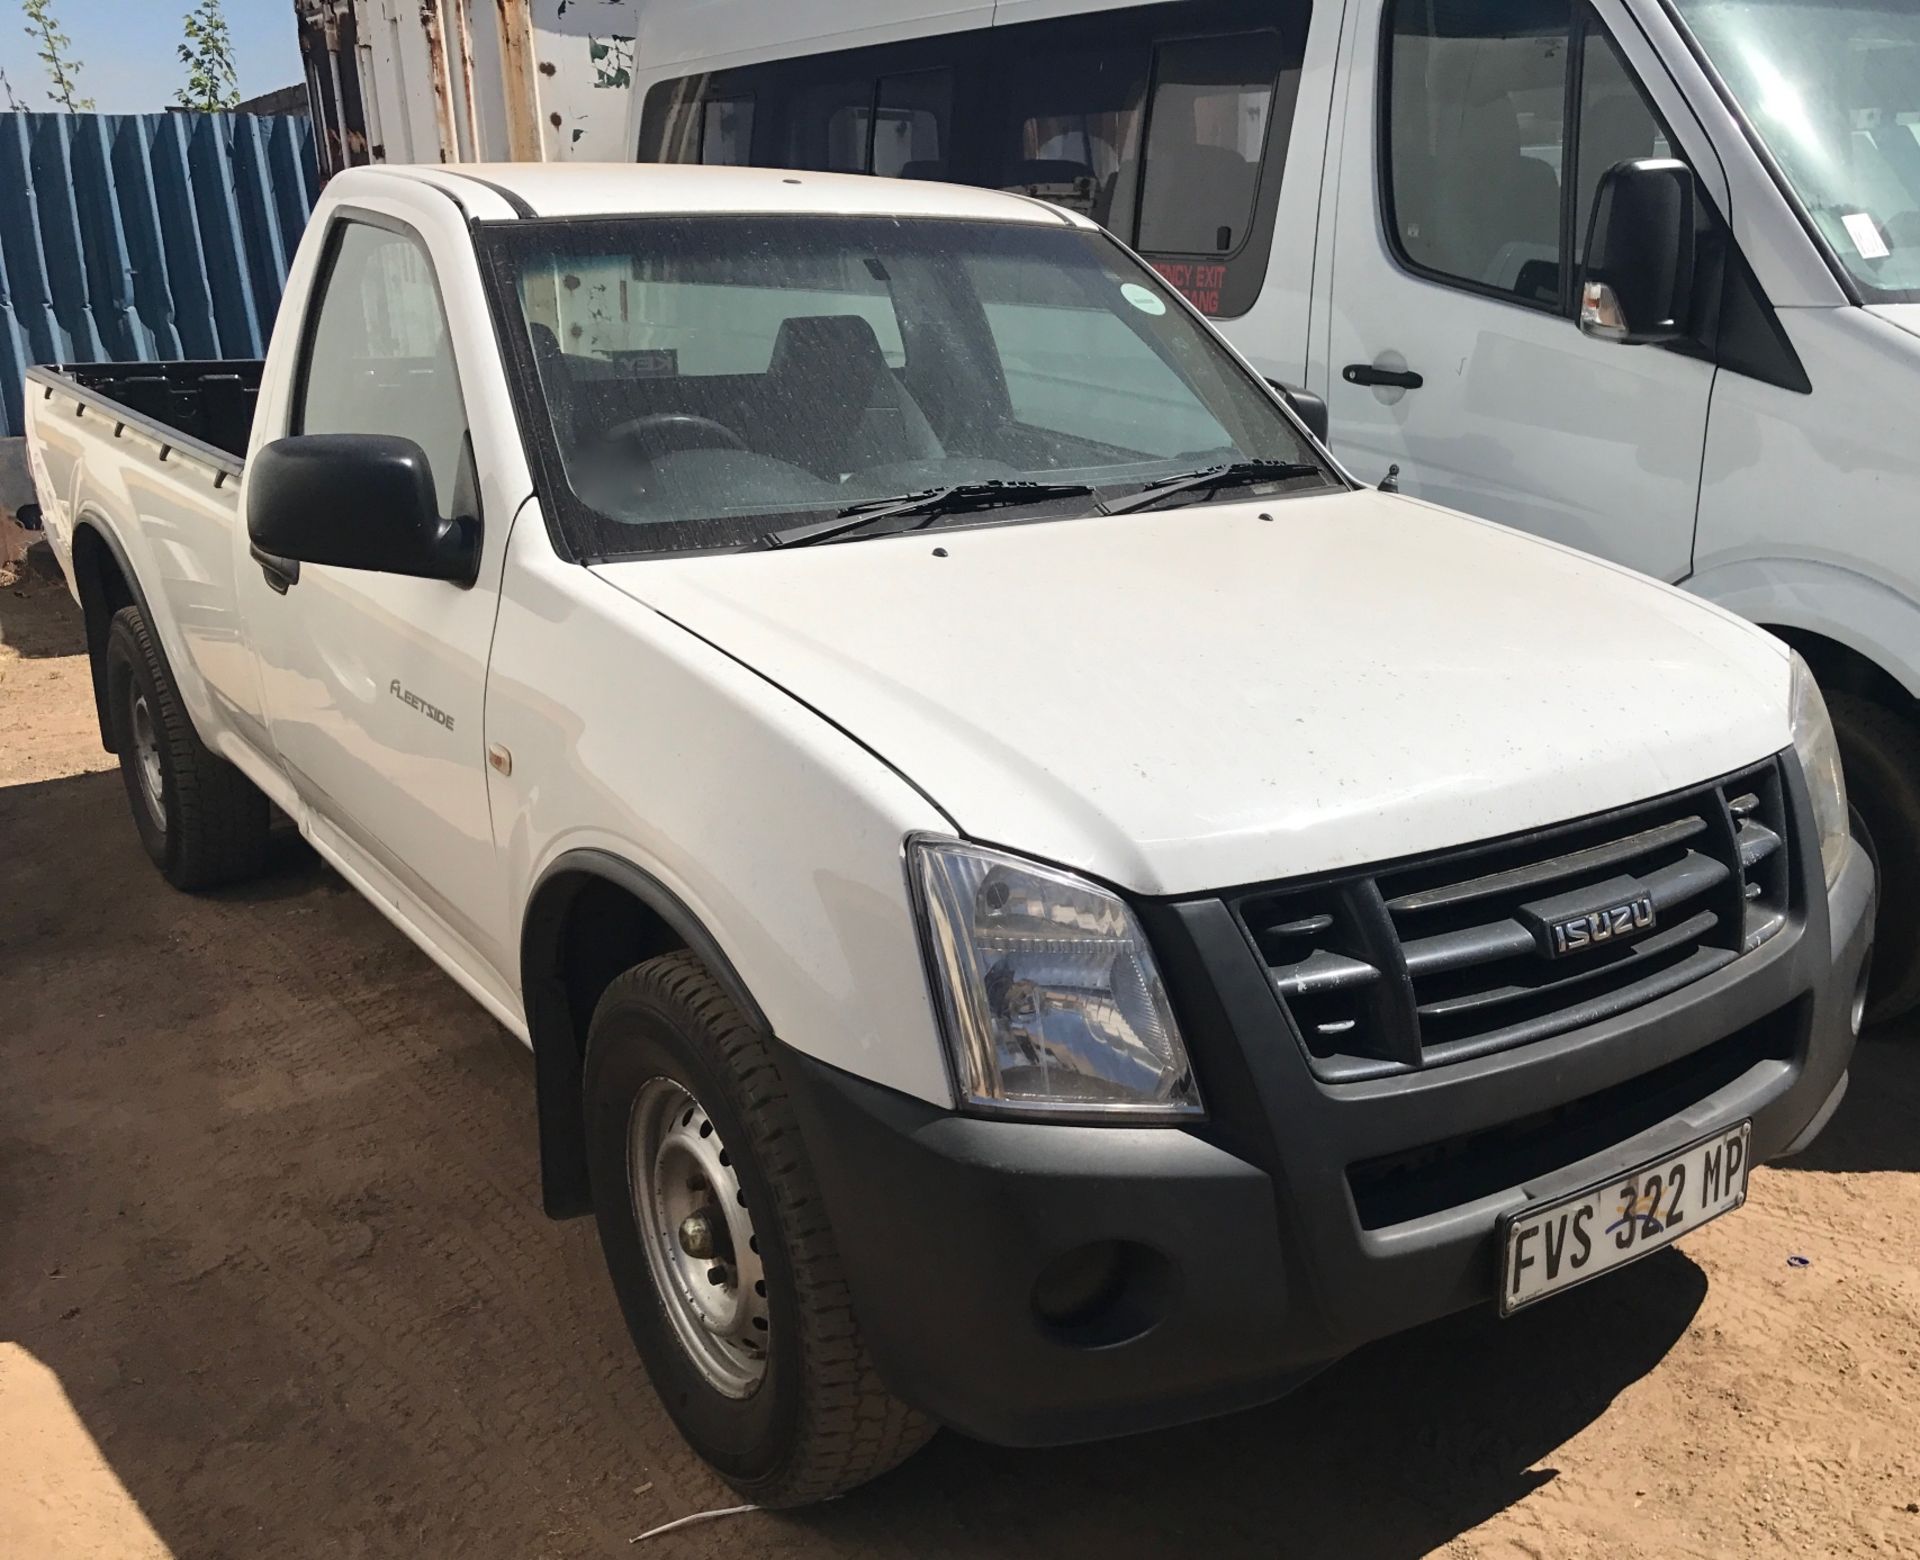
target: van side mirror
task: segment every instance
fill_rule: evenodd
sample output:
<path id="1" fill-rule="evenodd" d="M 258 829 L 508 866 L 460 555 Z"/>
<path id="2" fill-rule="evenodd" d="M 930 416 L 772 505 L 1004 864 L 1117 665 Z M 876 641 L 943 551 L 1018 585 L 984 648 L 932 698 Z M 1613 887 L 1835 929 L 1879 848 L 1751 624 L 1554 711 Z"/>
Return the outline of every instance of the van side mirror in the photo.
<path id="1" fill-rule="evenodd" d="M 249 537 L 258 560 L 309 563 L 473 584 L 479 564 L 478 526 L 475 520 L 441 518 L 430 461 L 418 443 L 403 437 L 369 434 L 317 434 L 280 438 L 257 452 L 249 463 L 247 499 Z"/>
<path id="2" fill-rule="evenodd" d="M 1290 386 L 1276 379 L 1268 378 L 1267 382 L 1284 400 L 1321 444 L 1327 444 L 1329 435 L 1329 413 L 1325 401 L 1316 394 L 1301 388 Z"/>
<path id="3" fill-rule="evenodd" d="M 1695 269 L 1695 196 L 1693 176 L 1684 163 L 1671 159 L 1646 158 L 1619 162 L 1602 175 L 1596 193 L 1582 268 L 1578 323 L 1582 333 L 1619 344 L 1658 344 L 1687 336 Z"/>

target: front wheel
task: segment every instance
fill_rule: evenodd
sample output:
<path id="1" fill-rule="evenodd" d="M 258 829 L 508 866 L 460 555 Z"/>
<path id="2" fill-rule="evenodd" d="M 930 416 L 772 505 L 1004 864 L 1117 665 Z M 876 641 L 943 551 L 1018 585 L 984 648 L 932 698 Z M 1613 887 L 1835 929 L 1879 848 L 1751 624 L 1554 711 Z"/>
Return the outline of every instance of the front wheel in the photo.
<path id="1" fill-rule="evenodd" d="M 606 1260 L 627 1325 L 664 1405 L 691 1446 L 748 1499 L 765 1506 L 798 1505 L 835 1496 L 895 1466 L 931 1436 L 932 1424 L 887 1392 L 864 1348 L 831 1230 L 772 1051 L 695 956 L 681 951 L 624 972 L 607 988 L 591 1020 L 584 1078 L 585 1123 L 594 1208 Z"/>
<path id="2" fill-rule="evenodd" d="M 1920 730 L 1908 716 L 1855 694 L 1834 691 L 1827 700 L 1839 747 L 1856 835 L 1874 863 L 1878 879 L 1878 905 L 1866 1021 L 1875 1025 L 1903 1016 L 1920 1004 Z"/>

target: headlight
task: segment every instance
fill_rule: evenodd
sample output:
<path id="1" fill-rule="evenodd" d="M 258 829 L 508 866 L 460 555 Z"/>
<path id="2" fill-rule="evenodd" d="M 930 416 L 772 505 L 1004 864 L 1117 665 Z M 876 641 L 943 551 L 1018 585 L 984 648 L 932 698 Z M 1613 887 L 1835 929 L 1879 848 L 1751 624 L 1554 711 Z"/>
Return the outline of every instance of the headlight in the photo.
<path id="1" fill-rule="evenodd" d="M 997 852 L 953 843 L 918 841 L 912 851 L 936 993 L 961 1092 L 968 1104 L 1012 1111 L 1185 1116 L 1201 1109 L 1187 1055 L 1146 938 L 1128 906 L 1107 890 L 1078 877 Z"/>
<path id="2" fill-rule="evenodd" d="M 1849 811 L 1837 740 L 1825 702 L 1809 668 L 1797 653 L 1792 655 L 1791 736 L 1811 796 L 1826 884 L 1830 889 L 1843 863 L 1849 835 Z"/>

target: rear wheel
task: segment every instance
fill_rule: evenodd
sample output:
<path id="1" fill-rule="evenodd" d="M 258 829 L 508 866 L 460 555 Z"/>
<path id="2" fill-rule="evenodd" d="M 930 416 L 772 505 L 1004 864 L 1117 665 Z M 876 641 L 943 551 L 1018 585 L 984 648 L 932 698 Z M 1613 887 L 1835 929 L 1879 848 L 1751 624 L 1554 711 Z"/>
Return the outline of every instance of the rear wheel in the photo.
<path id="1" fill-rule="evenodd" d="M 934 1427 L 883 1386 L 862 1342 L 833 1236 L 772 1051 L 695 955 L 678 951 L 629 970 L 607 987 L 590 1024 L 584 1080 L 584 1113 L 593 1201 L 603 1249 L 628 1327 L 663 1404 L 690 1445 L 748 1499 L 766 1506 L 798 1505 L 835 1496 L 893 1467 L 924 1443 Z"/>
<path id="2" fill-rule="evenodd" d="M 1920 730 L 1908 716 L 1856 694 L 1834 691 L 1827 699 L 1840 750 L 1856 836 L 1873 860 L 1879 880 L 1874 953 L 1866 1016 L 1868 1024 L 1885 1023 L 1920 1007 Z"/>
<path id="3" fill-rule="evenodd" d="M 265 865 L 270 819 L 268 800 L 241 773 L 202 744 L 180 699 L 170 671 L 139 606 L 119 609 L 111 621 L 105 650 L 109 708 L 120 765 L 136 828 L 147 853 L 174 887 L 186 890 L 210 888 L 256 876 Z"/>

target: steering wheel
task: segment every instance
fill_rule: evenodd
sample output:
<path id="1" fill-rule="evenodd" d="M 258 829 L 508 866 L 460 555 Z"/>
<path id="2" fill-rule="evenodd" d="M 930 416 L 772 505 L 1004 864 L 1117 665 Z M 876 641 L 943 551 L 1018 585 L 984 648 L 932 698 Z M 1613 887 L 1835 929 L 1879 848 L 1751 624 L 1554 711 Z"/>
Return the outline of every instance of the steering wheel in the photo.
<path id="1" fill-rule="evenodd" d="M 702 448 L 715 448 L 745 451 L 748 447 L 735 431 L 714 419 L 685 412 L 668 411 L 649 414 L 620 423 L 608 429 L 603 436 L 605 442 L 632 443 L 648 461 L 674 451 Z"/>

